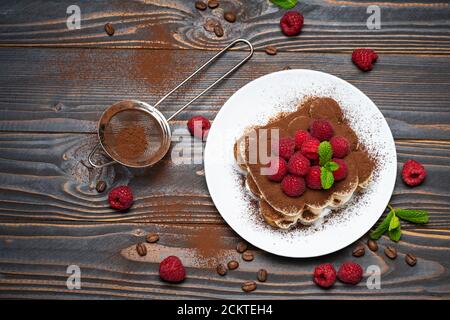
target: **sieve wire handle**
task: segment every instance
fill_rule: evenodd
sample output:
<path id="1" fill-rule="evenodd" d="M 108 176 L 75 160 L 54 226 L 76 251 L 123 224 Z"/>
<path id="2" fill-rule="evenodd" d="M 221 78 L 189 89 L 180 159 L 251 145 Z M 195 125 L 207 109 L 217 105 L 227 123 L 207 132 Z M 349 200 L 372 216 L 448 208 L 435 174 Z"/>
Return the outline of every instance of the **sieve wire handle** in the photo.
<path id="1" fill-rule="evenodd" d="M 179 109 L 167 119 L 169 121 L 176 116 L 190 105 L 205 93 L 212 88 L 227 76 L 238 68 L 248 60 L 252 57 L 254 50 L 253 46 L 248 40 L 244 39 L 236 39 L 210 59 L 198 69 L 169 92 L 158 101 L 154 106 L 155 108 L 161 103 L 174 92 L 177 90 L 198 73 L 217 59 L 222 55 L 229 49 L 239 43 L 244 43 L 250 48 L 250 53 L 242 60 L 232 68 L 229 70 L 209 86 L 190 101 Z"/>
<path id="2" fill-rule="evenodd" d="M 97 143 L 95 147 L 93 148 L 88 157 L 88 161 L 90 165 L 94 168 L 102 168 L 113 164 L 117 162 L 115 160 L 111 161 L 101 164 L 99 164 L 93 161 L 93 157 L 100 147 L 100 143 Z"/>

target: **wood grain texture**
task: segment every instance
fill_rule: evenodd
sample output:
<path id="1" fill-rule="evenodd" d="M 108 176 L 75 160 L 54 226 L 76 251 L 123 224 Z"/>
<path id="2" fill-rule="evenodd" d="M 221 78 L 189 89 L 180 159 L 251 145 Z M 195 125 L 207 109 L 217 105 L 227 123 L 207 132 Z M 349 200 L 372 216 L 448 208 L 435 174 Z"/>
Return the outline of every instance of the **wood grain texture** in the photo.
<path id="1" fill-rule="evenodd" d="M 101 0 L 94 3 L 87 0 L 77 2 L 81 10 L 81 30 L 69 30 L 66 25 L 67 7 L 74 3 L 68 0 L 55 2 L 27 0 L 29 1 L 3 1 L 0 5 L 1 18 L 0 31 L 0 46 L 41 46 L 161 48 L 206 49 L 216 49 L 233 39 L 240 37 L 250 39 L 259 51 L 268 45 L 276 45 L 280 51 L 299 51 L 348 52 L 357 47 L 369 46 L 380 52 L 427 54 L 450 54 L 450 41 L 449 26 L 450 16 L 449 3 L 443 0 L 421 1 L 408 1 L 396 0 L 377 2 L 353 0 L 346 1 L 326 0 L 304 0 L 295 7 L 305 15 L 305 24 L 301 36 L 289 38 L 280 33 L 279 20 L 285 11 L 265 0 L 222 0 L 218 9 L 212 10 L 198 11 L 191 0 L 111 1 Z M 366 10 L 370 4 L 378 5 L 381 10 L 381 30 L 369 30 L 365 24 L 369 15 Z M 203 25 L 206 19 L 215 19 L 223 24 L 225 35 L 221 39 L 203 29 Z M 232 24 L 225 22 L 222 17 L 225 10 L 234 10 L 238 16 L 237 22 Z M 112 22 L 116 30 L 113 37 L 109 37 L 104 31 L 103 27 L 106 22 Z"/>

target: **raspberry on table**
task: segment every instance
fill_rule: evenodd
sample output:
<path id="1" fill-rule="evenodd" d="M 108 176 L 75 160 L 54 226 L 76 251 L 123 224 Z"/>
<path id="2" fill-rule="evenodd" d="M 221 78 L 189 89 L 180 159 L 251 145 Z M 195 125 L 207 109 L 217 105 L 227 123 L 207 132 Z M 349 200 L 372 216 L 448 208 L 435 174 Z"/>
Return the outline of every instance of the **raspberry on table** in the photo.
<path id="1" fill-rule="evenodd" d="M 402 176 L 403 181 L 409 186 L 416 186 L 421 184 L 426 177 L 427 173 L 426 170 L 422 164 L 414 160 L 409 160 L 404 163 L 401 174 Z"/>
<path id="2" fill-rule="evenodd" d="M 305 130 L 297 130 L 294 135 L 295 145 L 297 150 L 301 150 L 301 147 L 306 140 L 310 138 L 311 138 L 311 136 L 309 132 Z"/>
<path id="3" fill-rule="evenodd" d="M 304 23 L 304 19 L 303 15 L 299 12 L 295 11 L 287 11 L 283 16 L 280 21 L 280 26 L 283 33 L 287 36 L 293 36 L 298 35 L 301 31 Z"/>
<path id="4" fill-rule="evenodd" d="M 358 48 L 353 51 L 352 56 L 352 60 L 355 65 L 360 69 L 364 71 L 368 71 L 372 70 L 373 66 L 373 63 L 377 61 L 378 57 L 374 50 L 367 48 Z"/>
<path id="5" fill-rule="evenodd" d="M 270 167 L 275 169 L 276 170 L 274 174 L 268 176 L 268 179 L 272 181 L 279 182 L 284 178 L 288 171 L 287 163 L 284 159 L 280 157 L 277 157 L 270 161 Z"/>
<path id="6" fill-rule="evenodd" d="M 211 127 L 211 124 L 209 120 L 202 116 L 195 116 L 190 119 L 189 119 L 187 123 L 188 129 L 192 136 L 194 136 L 201 139 L 205 139 Z"/>
<path id="7" fill-rule="evenodd" d="M 340 267 L 338 271 L 338 279 L 342 282 L 355 285 L 359 283 L 361 280 L 363 276 L 363 271 L 362 267 L 358 264 L 353 262 L 344 262 Z"/>
<path id="8" fill-rule="evenodd" d="M 330 139 L 330 143 L 333 151 L 333 157 L 338 158 L 343 158 L 347 156 L 350 152 L 350 145 L 348 141 L 345 137 L 339 136 L 334 136 Z"/>
<path id="9" fill-rule="evenodd" d="M 317 285 L 323 288 L 329 288 L 335 283 L 336 277 L 336 271 L 332 264 L 328 263 L 326 263 L 318 266 L 314 269 L 313 280 Z"/>
<path id="10" fill-rule="evenodd" d="M 314 160 L 319 158 L 318 152 L 318 148 L 321 142 L 317 139 L 312 137 L 308 139 L 302 144 L 301 151 L 301 153 L 307 158 L 311 160 Z"/>
<path id="11" fill-rule="evenodd" d="M 288 175 L 283 178 L 283 179 L 281 183 L 281 188 L 283 192 L 287 195 L 292 197 L 296 197 L 300 196 L 304 193 L 306 188 L 305 185 L 305 180 L 301 177 L 296 176 L 292 175 Z"/>
<path id="12" fill-rule="evenodd" d="M 288 137 L 284 137 L 279 139 L 279 146 L 277 154 L 281 157 L 287 160 L 292 156 L 295 150 L 295 142 L 292 138 Z"/>
<path id="13" fill-rule="evenodd" d="M 310 125 L 310 132 L 311 136 L 316 138 L 320 141 L 324 141 L 329 140 L 333 137 L 334 134 L 334 130 L 332 125 L 329 121 L 321 119 L 313 119 Z"/>
<path id="14" fill-rule="evenodd" d="M 339 165 L 339 167 L 337 170 L 333 171 L 334 180 L 336 181 L 340 181 L 345 179 L 347 177 L 348 171 L 348 167 L 345 161 L 346 160 L 335 158 L 334 158 L 331 160 Z"/>
<path id="15" fill-rule="evenodd" d="M 295 152 L 289 160 L 288 165 L 288 170 L 291 174 L 299 176 L 303 176 L 307 174 L 309 170 L 310 166 L 310 161 L 299 152 Z"/>
<path id="16" fill-rule="evenodd" d="M 159 274 L 161 279 L 168 282 L 176 283 L 180 282 L 184 280 L 186 275 L 186 271 L 181 261 L 178 257 L 174 256 L 169 256 L 163 260 L 160 264 L 159 269 Z"/>
<path id="17" fill-rule="evenodd" d="M 119 186 L 112 189 L 111 190 L 108 195 L 108 200 L 111 208 L 119 210 L 124 211 L 128 209 L 132 206 L 133 202 L 133 196 L 131 188 L 125 185 L 121 186 Z"/>
<path id="18" fill-rule="evenodd" d="M 322 189 L 321 180 L 321 170 L 320 166 L 312 166 L 309 171 L 305 178 L 307 187 L 310 189 L 318 190 Z"/>

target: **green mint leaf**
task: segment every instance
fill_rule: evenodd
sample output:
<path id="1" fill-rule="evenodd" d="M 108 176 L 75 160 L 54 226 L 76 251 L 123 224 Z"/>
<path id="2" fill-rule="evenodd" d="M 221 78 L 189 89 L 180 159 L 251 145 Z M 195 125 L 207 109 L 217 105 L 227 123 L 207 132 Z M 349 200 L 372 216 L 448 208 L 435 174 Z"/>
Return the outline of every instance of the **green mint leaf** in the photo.
<path id="1" fill-rule="evenodd" d="M 429 215 L 427 211 L 419 210 L 415 210 L 395 209 L 397 216 L 404 220 L 414 223 L 423 224 L 428 222 L 429 220 Z"/>
<path id="2" fill-rule="evenodd" d="M 320 167 L 321 166 L 323 166 L 331 160 L 332 156 L 332 148 L 330 142 L 326 141 L 322 141 L 324 142 L 321 142 L 318 148 L 319 160 Z"/>
<path id="3" fill-rule="evenodd" d="M 400 239 L 402 234 L 400 224 L 399 224 L 397 228 L 390 230 L 389 229 L 388 235 L 389 233 L 389 238 L 393 241 L 398 242 Z"/>
<path id="4" fill-rule="evenodd" d="M 333 173 L 324 167 L 321 167 L 321 182 L 322 188 L 326 190 L 331 188 L 334 182 L 334 178 Z"/>
<path id="5" fill-rule="evenodd" d="M 395 213 L 394 214 L 391 219 L 390 222 L 389 227 L 389 231 L 395 230 L 396 229 L 400 227 L 400 221 L 398 217 L 397 217 Z"/>
<path id="6" fill-rule="evenodd" d="M 388 229 L 390 224 L 390 222 L 395 213 L 391 210 L 386 217 L 379 225 L 375 230 L 370 233 L 370 238 L 374 240 L 376 240 L 380 238 Z"/>
<path id="7" fill-rule="evenodd" d="M 338 168 L 339 170 L 339 164 L 335 163 L 337 162 L 330 161 L 328 162 L 323 166 L 326 168 L 330 171 L 332 171 L 332 172 L 337 170 Z"/>
<path id="8" fill-rule="evenodd" d="M 298 0 L 269 0 L 273 3 L 285 9 L 290 9 L 296 6 Z"/>

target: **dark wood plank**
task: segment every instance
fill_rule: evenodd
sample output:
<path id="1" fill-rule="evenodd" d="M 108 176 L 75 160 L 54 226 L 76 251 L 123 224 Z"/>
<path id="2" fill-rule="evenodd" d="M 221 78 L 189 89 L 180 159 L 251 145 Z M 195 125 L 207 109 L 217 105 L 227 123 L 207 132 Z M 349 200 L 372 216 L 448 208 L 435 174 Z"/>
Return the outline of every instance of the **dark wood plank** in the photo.
<path id="1" fill-rule="evenodd" d="M 385 245 L 393 243 L 384 238 L 379 241 L 380 249 L 376 252 L 367 251 L 364 257 L 357 259 L 365 269 L 370 265 L 378 265 L 382 273 L 380 290 L 368 290 L 365 281 L 354 287 L 338 283 L 330 290 L 322 290 L 313 283 L 311 277 L 313 267 L 319 263 L 331 261 L 337 266 L 351 258 L 352 246 L 322 258 L 306 259 L 290 259 L 278 257 L 253 248 L 255 260 L 251 262 L 243 262 L 234 248 L 240 239 L 226 226 L 207 226 L 208 231 L 217 235 L 215 253 L 207 255 L 201 252 L 193 238 L 201 227 L 193 225 L 125 224 L 74 224 L 10 223 L 0 223 L 0 298 L 155 298 L 161 299 L 236 298 L 295 299 L 309 298 L 318 299 L 352 299 L 366 297 L 374 299 L 450 299 L 450 281 L 448 270 L 450 258 L 448 247 L 449 233 L 438 230 L 438 235 L 433 234 L 432 229 L 425 233 L 414 229 L 405 233 L 402 242 L 396 245 L 399 252 L 398 258 L 393 261 L 384 256 L 382 251 Z M 158 263 L 164 257 L 172 254 L 180 256 L 187 268 L 187 278 L 182 284 L 170 285 L 160 281 L 158 275 Z M 240 287 L 243 282 L 256 279 L 256 273 L 259 268 L 268 269 L 269 277 L 267 283 L 258 283 L 257 290 L 249 294 L 242 293 Z M 67 267 L 74 264 L 81 268 L 81 290 L 70 290 L 66 288 Z M 147 244 L 148 255 L 140 258 L 135 251 L 136 243 L 143 241 L 147 232 L 158 232 L 161 240 L 156 244 Z M 212 267 L 218 262 L 227 262 L 231 257 L 241 261 L 239 269 L 230 272 L 224 277 L 217 275 Z M 404 255 L 410 251 L 418 256 L 418 263 L 413 269 L 404 263 Z"/>
<path id="2" fill-rule="evenodd" d="M 194 8 L 194 1 L 186 0 L 160 1 L 78 1 L 81 10 L 82 18 L 80 30 L 69 30 L 66 25 L 66 8 L 74 3 L 68 0 L 55 2 L 43 1 L 10 1 L 0 3 L 0 46 L 43 46 L 165 48 L 216 49 L 233 39 L 241 37 L 251 40 L 257 48 L 261 49 L 268 45 L 276 45 L 280 50 L 301 51 L 348 52 L 356 47 L 369 46 L 381 52 L 440 54 L 450 54 L 450 35 L 448 31 L 450 18 L 449 3 L 443 0 L 423 1 L 407 1 L 397 0 L 373 2 L 355 0 L 345 1 L 310 0 L 301 1 L 297 7 L 305 15 L 305 25 L 300 37 L 287 38 L 280 32 L 279 21 L 285 11 L 265 0 L 224 0 L 218 9 L 201 12 Z M 368 16 L 366 9 L 369 4 L 378 4 L 381 9 L 381 30 L 368 30 L 366 24 Z M 225 36 L 219 39 L 212 33 L 205 32 L 203 25 L 207 18 L 214 18 L 222 22 L 225 30 Z M 233 24 L 225 22 L 222 17 L 224 10 L 234 10 L 238 15 L 238 21 Z M 103 27 L 106 22 L 114 23 L 116 31 L 113 37 L 109 37 L 104 31 Z"/>
<path id="3" fill-rule="evenodd" d="M 0 110 L 0 131 L 67 132 L 95 132 L 98 118 L 107 106 L 119 100 L 134 98 L 153 103 L 166 92 L 187 76 L 211 56 L 211 52 L 176 50 L 122 50 L 88 49 L 35 49 L 5 48 L 0 51 Z M 360 71 L 351 63 L 349 54 L 281 53 L 273 57 L 259 52 L 245 65 L 216 88 L 211 91 L 178 116 L 179 124 L 192 116 L 200 114 L 212 119 L 229 96 L 244 85 L 257 77 L 282 69 L 286 66 L 324 71 L 340 77 L 355 85 L 368 95 L 379 107 L 387 119 L 396 139 L 450 139 L 449 87 L 450 83 L 450 60 L 446 57 L 382 55 L 374 70 L 368 74 Z M 200 75 L 177 95 L 160 107 L 164 114 L 170 115 L 186 101 L 193 97 L 245 54 L 240 51 L 225 55 L 223 60 Z"/>

